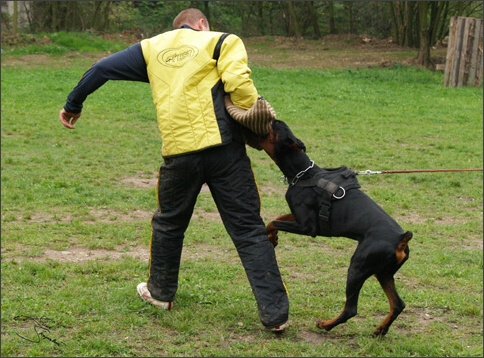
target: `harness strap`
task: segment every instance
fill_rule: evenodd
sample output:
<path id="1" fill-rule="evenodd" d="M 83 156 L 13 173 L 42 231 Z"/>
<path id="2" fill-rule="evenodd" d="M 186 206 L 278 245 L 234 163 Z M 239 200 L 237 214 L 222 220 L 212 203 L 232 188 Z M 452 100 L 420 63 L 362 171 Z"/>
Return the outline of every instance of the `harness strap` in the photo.
<path id="1" fill-rule="evenodd" d="M 316 175 L 316 176 L 306 179 L 300 179 L 295 182 L 293 186 L 302 187 L 315 187 L 321 189 L 322 193 L 322 198 L 320 206 L 319 215 L 320 219 L 328 222 L 333 198 L 338 200 L 344 198 L 346 191 L 343 186 L 346 182 L 350 189 L 356 187 L 348 182 L 348 178 L 355 176 L 355 172 L 351 169 L 344 167 L 337 171 L 338 176 L 334 177 L 332 181 Z M 339 191 L 343 191 L 340 195 L 336 195 Z"/>
<path id="2" fill-rule="evenodd" d="M 217 43 L 214 50 L 213 57 L 217 62 L 220 56 L 220 53 L 223 42 L 224 41 L 226 37 L 230 35 L 229 33 L 225 33 L 223 34 L 222 34 Z"/>
<path id="3" fill-rule="evenodd" d="M 312 178 L 299 180 L 293 185 L 301 187 L 311 187 L 315 186 L 327 191 L 331 192 L 331 195 L 335 193 L 339 190 L 340 186 L 331 181 L 327 180 L 327 179 L 315 177 L 310 177 Z"/>

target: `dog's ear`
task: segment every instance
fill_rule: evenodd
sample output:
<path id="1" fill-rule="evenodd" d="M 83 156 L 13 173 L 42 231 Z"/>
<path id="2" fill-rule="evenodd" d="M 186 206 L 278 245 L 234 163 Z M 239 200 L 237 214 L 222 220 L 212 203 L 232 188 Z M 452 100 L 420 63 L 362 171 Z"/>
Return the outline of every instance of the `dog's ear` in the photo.
<path id="1" fill-rule="evenodd" d="M 298 149 L 303 151 L 306 152 L 306 148 L 305 145 L 300 139 L 296 138 L 295 137 L 295 142 Z"/>
<path id="2" fill-rule="evenodd" d="M 281 121 L 278 120 L 276 124 L 281 128 L 278 130 L 279 136 L 279 138 L 283 140 L 285 146 L 292 148 L 295 151 L 301 151 L 301 150 L 305 152 L 306 150 L 305 144 L 299 139 L 295 136 L 289 127 L 285 122 Z"/>
<path id="3" fill-rule="evenodd" d="M 293 136 L 292 136 L 284 139 L 284 146 L 287 147 L 288 147 L 295 151 L 301 151 L 301 150 L 305 152 L 306 150 L 306 148 L 303 142 L 297 138 Z"/>

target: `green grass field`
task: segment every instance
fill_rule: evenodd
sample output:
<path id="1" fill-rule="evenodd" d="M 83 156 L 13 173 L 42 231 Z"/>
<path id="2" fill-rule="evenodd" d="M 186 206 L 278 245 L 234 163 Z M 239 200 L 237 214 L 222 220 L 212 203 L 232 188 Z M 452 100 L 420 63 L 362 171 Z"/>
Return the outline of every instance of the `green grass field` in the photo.
<path id="1" fill-rule="evenodd" d="M 209 193 L 202 192 L 186 237 L 178 293 L 173 312 L 161 311 L 139 300 L 135 285 L 147 279 L 151 213 L 156 209 L 155 191 L 156 173 L 161 162 L 159 134 L 148 84 L 111 81 L 88 98 L 75 131 L 64 129 L 57 117 L 67 95 L 96 55 L 86 58 L 71 52 L 58 56 L 6 52 L 2 57 L 2 124 L 1 345 L 1 356 L 482 356 L 482 288 L 483 172 L 429 173 L 359 176 L 363 190 L 415 236 L 410 243 L 410 259 L 396 275 L 397 290 L 408 305 L 382 340 L 370 335 L 389 310 L 387 300 L 377 281 L 371 277 L 361 291 L 358 316 L 327 333 L 315 327 L 315 320 L 337 316 L 343 307 L 346 272 L 356 242 L 341 238 L 314 238 L 281 233 L 276 253 L 291 302 L 290 328 L 280 337 L 265 331 L 259 321 L 255 301 L 233 245 L 223 227 Z M 359 170 L 482 168 L 482 88 L 444 88 L 442 74 L 396 64 L 389 68 L 329 70 L 275 70 L 253 66 L 253 79 L 260 92 L 306 144 L 308 154 L 319 166 L 332 167 L 343 165 Z M 265 153 L 248 148 L 262 196 L 262 213 L 266 222 L 288 211 L 280 171 Z"/>

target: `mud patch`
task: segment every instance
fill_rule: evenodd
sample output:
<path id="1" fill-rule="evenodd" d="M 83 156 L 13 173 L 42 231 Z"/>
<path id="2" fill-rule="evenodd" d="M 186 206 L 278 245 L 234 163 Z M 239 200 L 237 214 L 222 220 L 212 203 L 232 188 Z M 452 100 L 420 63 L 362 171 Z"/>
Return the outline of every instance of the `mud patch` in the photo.
<path id="1" fill-rule="evenodd" d="M 122 181 L 128 189 L 129 188 L 152 189 L 156 188 L 157 184 L 157 178 L 148 179 L 132 178 L 126 178 L 122 180 Z"/>
<path id="2" fill-rule="evenodd" d="M 127 213 L 109 209 L 105 208 L 101 209 L 94 209 L 90 210 L 90 215 L 94 218 L 93 221 L 96 222 L 111 222 L 120 221 L 124 222 L 143 221 L 150 221 L 154 211 L 134 210 Z"/>
<path id="3" fill-rule="evenodd" d="M 404 215 L 396 215 L 395 218 L 398 222 L 403 222 L 417 224 L 434 223 L 438 225 L 459 225 L 464 224 L 468 221 L 463 218 L 458 218 L 449 216 L 449 217 L 434 218 L 430 217 L 423 217 L 416 213 L 408 213 Z"/>
<path id="4" fill-rule="evenodd" d="M 67 250 L 61 251 L 46 249 L 43 255 L 32 259 L 32 261 L 43 262 L 50 260 L 61 262 L 74 262 L 79 263 L 87 261 L 109 261 L 118 260 L 124 257 L 129 257 L 145 261 L 149 261 L 149 252 L 147 247 L 136 246 L 130 249 L 130 251 L 123 251 L 100 249 L 91 250 L 83 247 L 72 247 Z"/>
<path id="5" fill-rule="evenodd" d="M 89 261 L 113 261 L 120 260 L 124 258 L 130 258 L 145 262 L 149 262 L 150 254 L 148 242 L 147 245 L 140 245 L 131 247 L 119 246 L 112 250 L 106 249 L 91 249 L 76 245 L 64 250 L 53 250 L 49 248 L 45 249 L 42 254 L 34 257 L 19 256 L 9 257 L 9 253 L 2 249 L 2 258 L 3 262 L 20 261 L 44 262 L 53 261 L 64 263 L 81 263 Z M 214 260 L 218 259 L 229 262 L 237 262 L 237 253 L 235 249 L 227 249 L 217 248 L 210 245 L 200 244 L 186 244 L 183 249 L 182 256 L 182 260 L 197 261 Z"/>

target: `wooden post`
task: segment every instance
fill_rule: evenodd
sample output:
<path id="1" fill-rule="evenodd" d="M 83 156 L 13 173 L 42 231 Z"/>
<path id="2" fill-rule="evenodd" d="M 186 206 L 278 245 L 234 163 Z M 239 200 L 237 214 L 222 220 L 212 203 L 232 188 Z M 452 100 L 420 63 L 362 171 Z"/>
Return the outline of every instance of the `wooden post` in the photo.
<path id="1" fill-rule="evenodd" d="M 446 60 L 444 80 L 444 86 L 458 87 L 465 86 L 475 86 L 477 87 L 482 85 L 483 66 L 483 19 L 464 17 L 452 17 L 450 21 L 449 35 L 449 39 Z"/>

